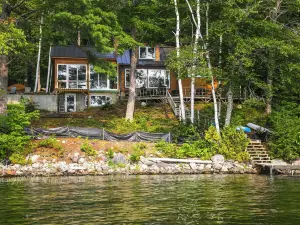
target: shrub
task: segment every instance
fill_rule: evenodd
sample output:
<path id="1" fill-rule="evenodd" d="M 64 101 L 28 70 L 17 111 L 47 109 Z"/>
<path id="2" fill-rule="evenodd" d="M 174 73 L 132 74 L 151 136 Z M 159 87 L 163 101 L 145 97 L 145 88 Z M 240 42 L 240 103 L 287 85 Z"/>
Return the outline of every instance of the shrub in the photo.
<path id="1" fill-rule="evenodd" d="M 108 148 L 106 154 L 109 159 L 112 159 L 114 156 L 114 152 L 112 148 Z"/>
<path id="2" fill-rule="evenodd" d="M 140 157 L 145 155 L 145 150 L 147 146 L 146 145 L 142 143 L 139 143 L 135 145 L 134 144 L 132 154 L 130 156 L 130 161 L 134 162 L 138 162 L 140 159 Z"/>
<path id="3" fill-rule="evenodd" d="M 239 161 L 248 161 L 249 159 L 249 155 L 246 150 L 250 140 L 248 139 L 243 131 L 237 131 L 235 127 L 225 127 L 221 132 L 221 138 L 217 133 L 215 127 L 210 127 L 205 136 L 206 140 L 210 142 L 211 144 L 212 151 L 215 153 L 222 154 L 227 159 L 231 159 Z"/>
<path id="4" fill-rule="evenodd" d="M 28 159 L 27 161 L 25 155 L 17 153 L 13 153 L 9 158 L 10 161 L 14 164 L 26 165 L 28 163 Z"/>
<path id="5" fill-rule="evenodd" d="M 286 108 L 282 108 L 280 112 L 273 112 L 271 116 L 270 121 L 272 126 L 272 130 L 271 137 L 269 145 L 271 148 L 271 156 L 281 158 L 285 160 L 292 160 L 300 158 L 300 118 L 290 109 Z"/>
<path id="6" fill-rule="evenodd" d="M 81 151 L 85 152 L 88 156 L 96 156 L 98 153 L 88 141 L 89 140 L 85 140 L 83 144 L 81 146 L 81 148 L 80 146 Z"/>
<path id="7" fill-rule="evenodd" d="M 62 146 L 60 142 L 56 139 L 54 137 L 50 137 L 50 138 L 45 139 L 39 142 L 38 146 L 40 147 L 53 148 L 58 150 L 62 150 Z"/>
<path id="8" fill-rule="evenodd" d="M 168 143 L 163 140 L 161 140 L 161 141 L 155 144 L 156 149 L 161 152 L 167 157 L 177 157 L 177 149 L 178 149 L 177 145 L 176 145 L 172 143 Z"/>
<path id="9" fill-rule="evenodd" d="M 0 116 L 0 159 L 9 158 L 11 155 L 13 159 L 19 158 L 25 156 L 27 149 L 26 147 L 30 141 L 30 137 L 25 135 L 24 128 L 30 125 L 31 121 L 39 117 L 39 112 L 35 111 L 28 113 L 26 112 L 24 103 L 19 104 L 8 104 L 7 116 Z M 12 154 L 16 154 L 13 157 Z M 18 153 L 20 157 L 16 155 Z"/>

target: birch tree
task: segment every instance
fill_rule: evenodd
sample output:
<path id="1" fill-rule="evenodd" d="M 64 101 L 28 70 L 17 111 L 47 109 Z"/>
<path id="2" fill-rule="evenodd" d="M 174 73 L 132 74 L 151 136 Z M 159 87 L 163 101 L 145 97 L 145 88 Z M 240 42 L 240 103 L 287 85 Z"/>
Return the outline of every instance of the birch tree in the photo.
<path id="1" fill-rule="evenodd" d="M 203 48 L 207 64 L 208 72 L 211 79 L 212 94 L 214 107 L 214 116 L 215 126 L 218 134 L 220 135 L 220 130 L 218 112 L 218 106 L 215 89 L 215 78 L 213 74 L 211 60 L 210 56 L 210 52 L 208 48 L 209 30 L 209 22 L 208 18 L 209 12 L 209 3 L 206 3 L 206 38 L 205 40 L 202 34 L 201 29 L 199 29 L 199 36 L 202 41 Z M 189 9 L 192 15 L 193 15 L 192 7 L 191 6 L 188 1 L 187 1 Z M 197 27 L 197 21 L 196 23 L 194 16 L 193 18 L 194 23 Z M 201 22 L 201 16 L 199 12 L 199 19 Z"/>
<path id="2" fill-rule="evenodd" d="M 41 53 L 42 41 L 43 21 L 43 16 L 41 16 L 40 23 L 39 35 L 38 52 L 37 60 L 36 71 L 35 85 L 34 92 L 40 92 L 41 87 L 40 74 L 40 69 Z"/>
<path id="3" fill-rule="evenodd" d="M 180 33 L 180 18 L 177 1 L 178 0 L 174 0 L 175 11 L 176 17 L 176 31 L 175 35 L 176 41 L 176 46 L 177 58 L 181 57 L 180 56 L 180 37 L 179 39 Z M 184 103 L 183 94 L 182 81 L 180 75 L 180 67 L 178 70 L 178 84 L 179 90 L 180 104 L 181 118 L 184 123 L 186 120 L 185 104 Z"/>
<path id="4" fill-rule="evenodd" d="M 193 53 L 194 57 L 192 65 L 192 71 L 194 71 L 190 74 L 191 78 L 191 118 L 191 123 L 194 123 L 194 117 L 195 112 L 194 108 L 195 98 L 195 71 L 197 58 L 198 48 L 198 43 L 200 36 L 201 23 L 200 16 L 200 0 L 196 0 L 196 20 L 192 9 L 192 8 L 188 0 L 186 0 L 187 4 L 188 4 L 193 21 L 195 24 L 196 29 L 194 42 L 193 45 Z"/>

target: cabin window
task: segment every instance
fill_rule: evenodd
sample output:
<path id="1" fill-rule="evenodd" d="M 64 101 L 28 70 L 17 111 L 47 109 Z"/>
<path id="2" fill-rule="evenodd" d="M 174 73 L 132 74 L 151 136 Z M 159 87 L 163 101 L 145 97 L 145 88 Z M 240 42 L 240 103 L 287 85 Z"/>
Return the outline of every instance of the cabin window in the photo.
<path id="1" fill-rule="evenodd" d="M 152 70 L 148 70 L 148 87 L 151 88 L 165 87 L 170 88 L 170 73 L 168 70 L 150 69 Z"/>
<path id="2" fill-rule="evenodd" d="M 92 107 L 96 107 L 103 106 L 108 104 L 112 104 L 112 98 L 110 96 L 100 95 L 91 95 L 90 98 L 90 106 Z"/>
<path id="3" fill-rule="evenodd" d="M 135 74 L 136 80 L 136 88 L 154 88 L 163 87 L 170 88 L 170 71 L 168 70 L 154 69 L 156 70 L 151 69 L 147 70 L 148 69 L 137 69 Z M 125 88 L 129 88 L 130 86 L 130 69 L 126 69 L 125 72 Z"/>
<path id="4" fill-rule="evenodd" d="M 93 90 L 110 89 L 117 89 L 117 76 L 115 77 L 110 77 L 105 74 L 95 72 L 92 65 L 90 67 L 90 89 Z"/>
<path id="5" fill-rule="evenodd" d="M 147 88 L 147 69 L 137 69 L 135 73 L 136 81 L 136 88 Z M 125 88 L 129 88 L 130 86 L 130 69 L 126 69 L 125 72 Z"/>
<path id="6" fill-rule="evenodd" d="M 139 59 L 146 59 L 155 60 L 155 48 L 151 47 L 140 47 L 139 50 Z"/>
<path id="7" fill-rule="evenodd" d="M 59 64 L 58 67 L 58 76 L 59 88 L 79 89 L 87 89 L 86 78 L 86 65 L 68 64 Z"/>

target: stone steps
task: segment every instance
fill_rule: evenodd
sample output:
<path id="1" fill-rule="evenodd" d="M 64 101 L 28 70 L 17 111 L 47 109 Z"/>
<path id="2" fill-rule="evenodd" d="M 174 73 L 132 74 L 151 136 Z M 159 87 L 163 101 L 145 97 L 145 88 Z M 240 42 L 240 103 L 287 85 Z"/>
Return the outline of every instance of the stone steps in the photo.
<path id="1" fill-rule="evenodd" d="M 260 140 L 251 140 L 251 141 L 247 148 L 247 152 L 248 152 L 252 163 L 254 164 L 263 163 L 270 163 L 271 161 L 268 153 L 265 148 L 265 147 L 261 142 Z"/>

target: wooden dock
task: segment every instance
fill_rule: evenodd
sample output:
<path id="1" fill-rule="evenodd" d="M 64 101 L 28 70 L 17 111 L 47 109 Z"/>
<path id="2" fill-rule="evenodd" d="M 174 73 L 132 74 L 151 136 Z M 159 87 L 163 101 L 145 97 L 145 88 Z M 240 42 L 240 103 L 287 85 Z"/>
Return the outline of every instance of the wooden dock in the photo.
<path id="1" fill-rule="evenodd" d="M 285 165 L 280 165 L 269 163 L 258 163 L 254 165 L 259 169 L 259 170 L 261 174 L 267 174 L 271 175 L 278 174 L 289 174 L 294 175 L 295 171 L 300 170 L 300 165 L 289 165 L 291 164 Z"/>

